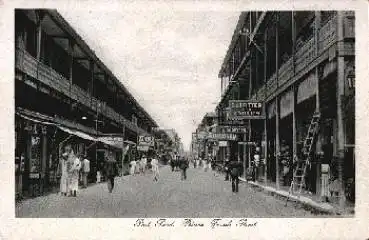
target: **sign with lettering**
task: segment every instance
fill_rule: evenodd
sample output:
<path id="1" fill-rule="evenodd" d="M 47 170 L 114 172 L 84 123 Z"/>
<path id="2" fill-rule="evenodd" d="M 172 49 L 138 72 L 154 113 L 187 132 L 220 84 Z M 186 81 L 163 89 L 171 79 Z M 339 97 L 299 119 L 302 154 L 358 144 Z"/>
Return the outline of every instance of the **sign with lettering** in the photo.
<path id="1" fill-rule="evenodd" d="M 224 126 L 219 126 L 220 133 L 237 133 L 235 134 L 247 133 L 248 129 L 248 127 L 244 126 L 238 126 L 226 125 L 222 125 Z"/>
<path id="2" fill-rule="evenodd" d="M 139 136 L 139 145 L 144 146 L 154 146 L 155 142 L 155 140 L 153 136 L 141 136 L 143 135 Z"/>
<path id="3" fill-rule="evenodd" d="M 229 102 L 229 106 L 230 110 L 228 116 L 228 120 L 234 120 L 253 119 L 264 119 L 263 109 L 263 105 L 262 102 L 246 100 L 230 100 Z"/>
<path id="4" fill-rule="evenodd" d="M 237 134 L 229 133 L 209 133 L 207 137 L 208 139 L 221 140 L 226 140 L 235 141 L 237 138 Z"/>

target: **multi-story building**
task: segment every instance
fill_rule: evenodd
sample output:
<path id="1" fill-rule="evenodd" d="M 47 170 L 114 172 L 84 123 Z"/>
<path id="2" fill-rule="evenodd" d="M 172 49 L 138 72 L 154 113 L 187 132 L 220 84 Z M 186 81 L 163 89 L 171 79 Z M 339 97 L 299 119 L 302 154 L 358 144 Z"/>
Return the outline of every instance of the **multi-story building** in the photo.
<path id="1" fill-rule="evenodd" d="M 150 135 L 157 125 L 147 112 L 142 108 L 124 86 L 95 54 L 81 37 L 56 10 L 41 9 L 17 9 L 15 13 L 15 100 L 16 114 L 15 118 L 16 146 L 16 189 L 18 194 L 34 194 L 36 188 L 42 192 L 51 185 L 57 185 L 57 171 L 59 154 L 64 143 L 68 142 L 72 144 L 76 154 L 87 154 L 91 164 L 91 181 L 96 176 L 96 172 L 101 168 L 100 163 L 104 153 L 103 149 L 112 148 L 116 151 L 118 160 L 122 155 L 120 151 L 126 143 L 137 143 L 138 135 Z M 118 144 L 108 137 L 112 135 L 118 136 L 123 140 Z"/>
<path id="2" fill-rule="evenodd" d="M 219 73 L 222 89 L 222 96 L 217 108 L 221 125 L 225 122 L 230 100 L 253 100 L 263 103 L 265 119 L 249 120 L 247 124 L 250 132 L 245 140 L 254 142 L 263 148 L 262 157 L 265 163 L 262 178 L 275 183 L 277 188 L 282 188 L 283 166 L 279 158 L 281 149 L 289 148 L 293 156 L 299 156 L 313 113 L 318 112 L 321 117 L 317 139 L 314 149 L 315 157 L 308 169 L 307 190 L 317 194 L 322 193 L 322 188 L 328 187 L 321 183 L 322 170 L 328 172 L 331 182 L 335 182 L 339 189 L 332 189 L 339 192 L 344 201 L 344 186 L 355 179 L 355 159 L 354 155 L 355 139 L 355 17 L 353 12 L 343 11 L 305 11 L 289 12 L 242 12 L 240 16 L 229 47 Z M 237 150 L 244 153 L 245 169 L 254 149 L 250 147 L 238 145 Z M 229 143 L 237 146 L 237 140 Z"/>
<path id="3" fill-rule="evenodd" d="M 217 131 L 217 115 L 213 112 L 209 112 L 204 115 L 201 121 L 196 130 L 192 135 L 192 139 L 191 143 L 192 153 L 196 153 L 194 157 L 208 158 L 211 154 L 214 158 L 217 154 L 216 150 L 218 145 L 218 140 L 215 135 Z"/>

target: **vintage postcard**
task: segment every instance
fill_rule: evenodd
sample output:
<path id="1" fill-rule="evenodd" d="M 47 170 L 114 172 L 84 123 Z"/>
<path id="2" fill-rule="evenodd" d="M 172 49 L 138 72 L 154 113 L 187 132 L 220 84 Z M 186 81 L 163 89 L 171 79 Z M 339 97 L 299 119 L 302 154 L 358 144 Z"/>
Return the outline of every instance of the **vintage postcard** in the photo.
<path id="1" fill-rule="evenodd" d="M 357 1 L 300 2 L 266 1 L 262 5 L 251 2 L 133 1 L 71 1 L 4 2 L 0 5 L 4 10 L 1 27 L 6 35 L 0 45 L 4 48 L 2 95 L 9 100 L 3 102 L 2 148 L 1 153 L 4 163 L 2 181 L 7 187 L 3 207 L 10 215 L 0 232 L 4 239 L 23 238 L 46 239 L 53 237 L 140 239 L 186 239 L 195 234 L 203 234 L 210 239 L 271 239 L 369 239 L 367 209 L 367 132 L 364 122 L 367 117 L 368 37 L 368 3 Z"/>

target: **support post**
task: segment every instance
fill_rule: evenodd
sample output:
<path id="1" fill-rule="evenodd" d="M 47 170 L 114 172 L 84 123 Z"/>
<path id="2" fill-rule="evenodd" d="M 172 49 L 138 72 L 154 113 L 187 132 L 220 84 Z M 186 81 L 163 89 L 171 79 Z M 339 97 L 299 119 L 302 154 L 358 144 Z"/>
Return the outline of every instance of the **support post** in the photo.
<path id="1" fill-rule="evenodd" d="M 337 111 L 338 143 L 338 178 L 340 187 L 339 198 L 339 204 L 341 209 L 343 209 L 345 205 L 346 200 L 344 188 L 343 175 L 343 165 L 345 149 L 344 150 L 345 138 L 345 134 L 344 117 L 342 97 L 344 96 L 345 72 L 345 64 L 344 60 L 345 60 L 343 56 L 338 56 L 337 61 L 337 96 L 336 94 L 337 102 Z M 337 27 L 337 37 L 338 37 L 337 41 L 343 41 L 343 12 L 337 11 L 337 18 L 338 22 Z"/>
<path id="2" fill-rule="evenodd" d="M 280 147 L 279 126 L 279 119 L 280 111 L 279 102 L 279 98 L 277 95 L 276 100 L 276 186 L 278 190 L 280 186 L 279 171 L 279 165 Z M 279 16 L 277 13 L 276 18 L 277 16 L 276 23 L 276 40 L 275 38 L 276 44 L 276 80 L 277 90 L 279 86 L 278 81 L 279 83 L 279 75 L 278 77 L 279 69 Z"/>
<path id="3" fill-rule="evenodd" d="M 264 180 L 266 186 L 267 184 L 267 174 L 268 168 L 267 170 L 268 163 L 268 145 L 267 118 L 267 110 L 266 106 L 267 92 L 267 42 L 268 38 L 267 33 L 267 29 L 266 27 L 264 34 L 264 80 L 264 89 L 265 87 L 264 96 L 264 105 L 263 103 L 264 109 L 264 114 L 265 118 L 264 123 L 264 139 L 265 143 L 264 158 Z"/>
<path id="4" fill-rule="evenodd" d="M 39 10 L 35 10 L 36 18 L 36 59 L 39 60 L 41 59 L 41 55 L 42 41 L 42 28 L 41 23 L 44 17 L 44 13 Z"/>

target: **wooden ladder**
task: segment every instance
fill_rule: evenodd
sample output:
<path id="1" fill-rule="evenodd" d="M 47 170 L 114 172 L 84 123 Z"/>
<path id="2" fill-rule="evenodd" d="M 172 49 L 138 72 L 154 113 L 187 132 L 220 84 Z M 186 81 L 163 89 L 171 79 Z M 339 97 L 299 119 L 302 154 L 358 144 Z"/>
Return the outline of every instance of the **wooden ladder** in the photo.
<path id="1" fill-rule="evenodd" d="M 298 159 L 296 155 L 294 158 L 294 162 L 298 162 L 294 171 L 293 180 L 290 185 L 289 192 L 286 203 L 286 206 L 288 201 L 291 194 L 295 194 L 300 197 L 302 189 L 305 185 L 305 178 L 307 170 L 307 166 L 311 163 L 311 158 L 312 148 L 317 135 L 320 118 L 320 113 L 316 112 L 313 116 L 310 123 L 307 135 L 304 142 L 302 150 L 302 160 Z"/>

